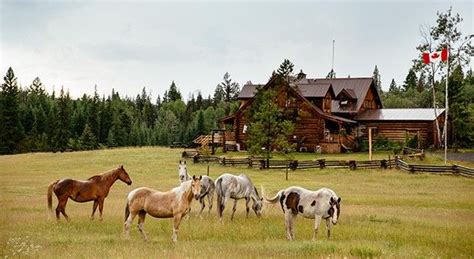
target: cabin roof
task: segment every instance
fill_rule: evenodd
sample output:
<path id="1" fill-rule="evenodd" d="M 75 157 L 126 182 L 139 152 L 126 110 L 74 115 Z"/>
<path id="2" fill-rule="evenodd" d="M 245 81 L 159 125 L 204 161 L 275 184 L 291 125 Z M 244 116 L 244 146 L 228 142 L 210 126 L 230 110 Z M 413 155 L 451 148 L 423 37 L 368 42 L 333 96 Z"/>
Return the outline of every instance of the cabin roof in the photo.
<path id="1" fill-rule="evenodd" d="M 319 97 L 317 96 L 306 96 L 309 95 L 320 95 L 322 91 L 326 94 L 327 85 L 331 85 L 335 95 L 338 96 L 344 89 L 346 94 L 350 95 L 355 101 L 354 105 L 339 107 L 339 104 L 333 102 L 332 109 L 332 113 L 344 113 L 351 112 L 355 113 L 359 111 L 372 84 L 373 80 L 371 77 L 362 77 L 358 78 L 332 78 L 334 79 L 318 78 L 314 79 L 306 78 L 300 79 L 292 84 L 302 89 L 301 94 L 305 97 Z M 264 85 L 246 84 L 243 87 L 238 97 L 240 99 L 250 99 L 255 95 L 257 86 L 262 86 Z"/>
<path id="2" fill-rule="evenodd" d="M 330 83 L 319 83 L 317 84 L 306 84 L 296 85 L 297 87 L 296 88 L 302 95 L 303 96 L 307 98 L 309 97 L 318 98 L 324 98 L 329 90 L 333 95 L 334 97 L 334 91 Z"/>
<path id="3" fill-rule="evenodd" d="M 262 87 L 265 85 L 261 84 L 245 84 L 242 88 L 238 96 L 239 99 L 249 99 L 253 97 L 256 93 L 257 91 L 257 87 Z"/>
<path id="4" fill-rule="evenodd" d="M 434 121 L 435 117 L 434 108 L 408 108 L 406 109 L 377 109 L 367 110 L 357 115 L 355 119 L 358 121 Z M 438 117 L 446 110 L 444 109 L 437 109 Z"/>
<path id="5" fill-rule="evenodd" d="M 257 90 L 257 86 L 261 86 L 263 88 L 267 88 L 274 83 L 276 77 L 272 77 L 266 85 L 260 85 L 246 84 L 242 89 L 241 93 L 238 97 L 242 99 L 248 98 L 251 99 L 241 106 L 235 114 L 228 116 L 228 118 L 223 118 L 219 121 L 227 121 L 231 120 L 233 116 L 237 114 L 242 113 L 242 111 L 246 109 L 250 106 L 254 99 L 253 98 Z M 352 123 L 356 123 L 356 121 L 348 119 L 334 115 L 325 113 L 319 108 L 312 103 L 302 94 L 300 90 L 297 90 L 297 87 L 292 86 L 288 88 L 303 101 L 307 103 L 312 109 L 318 113 L 321 117 L 338 122 Z M 243 91 L 245 96 L 249 96 L 249 93 L 253 93 L 253 95 L 249 97 L 242 98 L 241 95 Z M 328 89 L 334 93 L 330 84 Z M 328 92 L 326 90 L 325 94 Z"/>

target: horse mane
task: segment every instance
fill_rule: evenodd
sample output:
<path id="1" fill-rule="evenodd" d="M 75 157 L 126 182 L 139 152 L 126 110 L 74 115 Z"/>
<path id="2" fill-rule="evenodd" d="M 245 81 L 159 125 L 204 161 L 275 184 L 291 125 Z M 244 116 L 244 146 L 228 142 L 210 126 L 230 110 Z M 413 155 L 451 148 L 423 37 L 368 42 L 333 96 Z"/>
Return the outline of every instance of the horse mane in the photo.
<path id="1" fill-rule="evenodd" d="M 106 180 L 115 174 L 118 169 L 112 169 L 108 171 L 98 175 L 95 175 L 87 179 L 88 180 L 95 181 L 102 180 Z"/>

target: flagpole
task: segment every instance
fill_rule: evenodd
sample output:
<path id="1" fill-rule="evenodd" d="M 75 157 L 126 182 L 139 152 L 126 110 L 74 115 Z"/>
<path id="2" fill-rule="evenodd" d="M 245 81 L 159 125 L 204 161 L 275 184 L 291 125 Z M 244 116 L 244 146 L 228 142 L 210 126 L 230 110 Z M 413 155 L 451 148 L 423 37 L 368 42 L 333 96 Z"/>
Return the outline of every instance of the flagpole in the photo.
<path id="1" fill-rule="evenodd" d="M 445 99 L 445 113 L 444 132 L 444 162 L 446 166 L 447 164 L 447 148 L 448 130 L 448 112 L 449 108 L 448 103 L 448 91 L 449 71 L 449 57 L 450 53 L 449 44 L 447 47 L 447 67 L 446 80 Z"/>

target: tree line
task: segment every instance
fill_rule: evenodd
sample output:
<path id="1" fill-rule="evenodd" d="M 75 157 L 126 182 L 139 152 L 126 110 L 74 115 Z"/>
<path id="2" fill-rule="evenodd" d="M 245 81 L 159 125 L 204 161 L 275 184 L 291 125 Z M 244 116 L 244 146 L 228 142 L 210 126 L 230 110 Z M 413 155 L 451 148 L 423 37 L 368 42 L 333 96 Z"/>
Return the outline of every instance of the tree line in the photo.
<path id="1" fill-rule="evenodd" d="M 202 134 L 208 134 L 210 130 L 217 127 L 217 119 L 225 116 L 237 110 L 238 106 L 236 99 L 240 89 L 238 83 L 232 81 L 228 72 L 224 76 L 223 81 L 216 86 L 214 95 L 204 98 L 200 92 L 196 96 L 190 95 L 189 99 L 185 102 L 177 86 L 173 81 L 162 97 L 158 96 L 154 102 L 145 87 L 135 98 L 123 97 L 115 90 L 107 96 L 99 96 L 96 88 L 92 96 L 84 94 L 81 98 L 72 99 L 67 91 L 62 87 L 58 94 L 54 91 L 50 94 L 46 92 L 41 80 L 37 78 L 27 87 L 19 87 L 13 69 L 9 68 L 4 78 L 0 93 L 0 153 L 4 154 L 37 151 L 46 151 L 87 150 L 103 147 L 137 146 L 154 145 L 169 145 L 175 142 L 189 143 L 196 137 Z"/>

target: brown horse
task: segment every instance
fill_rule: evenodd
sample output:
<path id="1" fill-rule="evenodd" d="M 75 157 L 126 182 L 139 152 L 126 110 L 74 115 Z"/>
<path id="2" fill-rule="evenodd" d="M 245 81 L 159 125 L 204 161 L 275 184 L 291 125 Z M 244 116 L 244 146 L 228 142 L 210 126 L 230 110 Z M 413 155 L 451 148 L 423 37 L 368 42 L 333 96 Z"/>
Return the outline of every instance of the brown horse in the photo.
<path id="1" fill-rule="evenodd" d="M 149 188 L 143 187 L 134 190 L 129 193 L 125 210 L 125 223 L 124 228 L 125 236 L 128 240 L 130 227 L 134 219 L 138 214 L 139 218 L 138 223 L 138 228 L 145 241 L 147 241 L 147 237 L 144 231 L 143 224 L 147 213 L 156 218 L 173 218 L 173 233 L 172 238 L 173 242 L 177 241 L 178 228 L 183 217 L 189 212 L 192 198 L 199 199 L 201 192 L 201 181 L 202 177 L 197 178 L 194 175 L 191 180 L 183 182 L 179 187 L 176 187 L 167 192 L 160 192 Z"/>
<path id="2" fill-rule="evenodd" d="M 58 199 L 58 205 L 56 208 L 56 217 L 58 221 L 60 217 L 61 212 L 68 222 L 69 218 L 65 211 L 66 204 L 69 198 L 77 202 L 83 202 L 94 201 L 91 217 L 92 221 L 94 218 L 94 213 L 99 205 L 100 218 L 101 222 L 103 218 L 102 215 L 104 201 L 108 194 L 111 187 L 118 179 L 130 185 L 133 183 L 123 166 L 120 166 L 119 168 L 111 170 L 100 175 L 93 176 L 84 181 L 69 179 L 60 179 L 53 182 L 49 185 L 47 194 L 48 206 L 51 213 L 52 213 L 52 192 L 54 192 Z"/>

